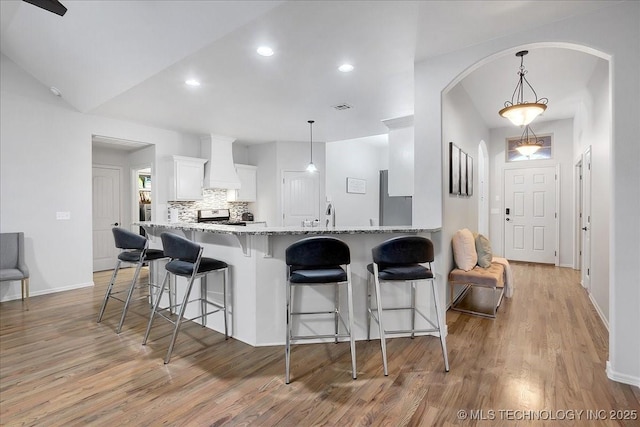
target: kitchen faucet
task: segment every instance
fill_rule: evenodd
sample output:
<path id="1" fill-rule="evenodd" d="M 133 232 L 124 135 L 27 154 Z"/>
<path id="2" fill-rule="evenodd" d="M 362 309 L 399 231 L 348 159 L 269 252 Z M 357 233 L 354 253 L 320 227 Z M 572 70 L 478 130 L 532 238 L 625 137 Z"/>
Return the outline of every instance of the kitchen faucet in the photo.
<path id="1" fill-rule="evenodd" d="M 331 203 L 329 203 L 326 210 L 325 214 L 327 215 L 331 215 L 331 226 L 335 228 L 335 209 Z M 327 217 L 325 225 L 328 228 L 330 220 Z"/>

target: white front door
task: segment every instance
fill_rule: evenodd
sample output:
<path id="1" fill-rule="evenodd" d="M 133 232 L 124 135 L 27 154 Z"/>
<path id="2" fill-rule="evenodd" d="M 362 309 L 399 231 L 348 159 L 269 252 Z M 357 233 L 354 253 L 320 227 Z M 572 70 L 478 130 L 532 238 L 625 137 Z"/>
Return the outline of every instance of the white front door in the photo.
<path id="1" fill-rule="evenodd" d="M 554 166 L 543 168 L 511 169 L 505 170 L 505 197 L 505 257 L 510 260 L 554 264 L 556 251 L 556 170 Z"/>
<path id="2" fill-rule="evenodd" d="M 591 169 L 591 149 L 590 147 L 583 153 L 582 172 L 582 209 L 581 228 L 582 232 L 581 265 L 581 279 L 583 286 L 590 291 L 590 282 L 591 276 L 590 272 L 591 262 L 591 182 L 592 178 Z"/>
<path id="3" fill-rule="evenodd" d="M 304 171 L 283 171 L 283 226 L 300 226 L 303 220 L 312 220 L 319 219 L 319 183 L 318 174 Z"/>
<path id="4" fill-rule="evenodd" d="M 93 238 L 93 271 L 100 271 L 114 268 L 118 251 L 115 247 L 112 231 L 112 227 L 120 225 L 120 178 L 121 172 L 120 168 L 105 166 L 93 166 L 92 186 Z"/>

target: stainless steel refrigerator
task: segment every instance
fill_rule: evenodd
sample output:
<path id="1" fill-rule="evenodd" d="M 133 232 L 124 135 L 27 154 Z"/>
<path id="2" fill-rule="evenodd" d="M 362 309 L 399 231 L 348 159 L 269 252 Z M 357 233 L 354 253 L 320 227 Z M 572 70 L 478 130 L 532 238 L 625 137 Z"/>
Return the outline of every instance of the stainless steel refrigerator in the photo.
<path id="1" fill-rule="evenodd" d="M 379 198 L 380 202 L 379 211 L 380 225 L 412 225 L 412 196 L 396 196 L 390 197 L 388 193 L 388 170 L 380 170 L 380 193 Z"/>

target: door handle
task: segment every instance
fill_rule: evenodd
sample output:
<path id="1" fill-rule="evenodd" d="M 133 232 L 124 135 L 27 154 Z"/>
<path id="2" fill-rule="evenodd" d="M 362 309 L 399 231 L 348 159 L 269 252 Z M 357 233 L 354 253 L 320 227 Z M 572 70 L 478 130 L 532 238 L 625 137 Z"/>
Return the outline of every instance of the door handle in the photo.
<path id="1" fill-rule="evenodd" d="M 510 218 L 506 218 L 506 221 L 510 221 Z"/>
<path id="2" fill-rule="evenodd" d="M 587 231 L 589 229 L 587 227 L 583 227 L 582 229 L 583 231 Z"/>
<path id="3" fill-rule="evenodd" d="M 117 222 L 113 224 L 110 225 L 115 226 L 119 226 L 119 223 Z"/>

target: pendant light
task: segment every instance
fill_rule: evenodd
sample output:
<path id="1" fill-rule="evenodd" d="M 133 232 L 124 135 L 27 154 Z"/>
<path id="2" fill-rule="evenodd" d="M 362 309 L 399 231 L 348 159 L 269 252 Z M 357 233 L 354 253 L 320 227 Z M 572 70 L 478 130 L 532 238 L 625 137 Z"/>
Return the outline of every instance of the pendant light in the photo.
<path id="1" fill-rule="evenodd" d="M 521 64 L 518 72 L 519 78 L 518 82 L 512 96 L 511 100 L 504 103 L 505 107 L 499 111 L 499 115 L 509 119 L 515 126 L 525 126 L 532 122 L 535 118 L 547 109 L 548 98 L 538 98 L 536 93 L 532 86 L 528 81 L 525 76 L 527 72 L 524 67 L 523 62 L 523 57 L 528 54 L 527 49 L 516 53 L 516 56 L 521 58 Z M 534 102 L 529 102 L 524 99 L 524 83 L 533 91 Z"/>
<path id="2" fill-rule="evenodd" d="M 517 146 L 516 145 L 516 149 L 520 154 L 524 156 L 529 157 L 538 151 L 543 145 L 543 141 L 539 140 L 529 125 L 525 125 L 525 129 Z"/>
<path id="3" fill-rule="evenodd" d="M 312 128 L 314 121 L 315 120 L 308 120 L 308 122 L 310 126 L 310 162 L 306 169 L 307 172 L 313 173 L 317 171 L 317 169 L 313 162 L 312 138 Z"/>

